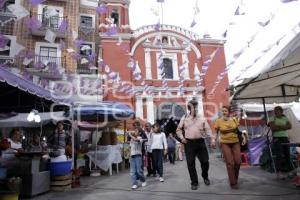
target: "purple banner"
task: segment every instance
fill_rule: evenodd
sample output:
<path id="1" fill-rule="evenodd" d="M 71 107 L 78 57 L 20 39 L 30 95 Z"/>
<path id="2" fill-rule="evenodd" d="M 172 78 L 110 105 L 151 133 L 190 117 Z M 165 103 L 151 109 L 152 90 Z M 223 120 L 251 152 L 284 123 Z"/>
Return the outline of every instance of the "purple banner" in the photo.
<path id="1" fill-rule="evenodd" d="M 259 160 L 263 150 L 267 144 L 266 143 L 267 139 L 265 138 L 257 138 L 250 140 L 248 145 L 249 151 L 249 156 L 251 165 L 257 165 L 259 164 Z"/>

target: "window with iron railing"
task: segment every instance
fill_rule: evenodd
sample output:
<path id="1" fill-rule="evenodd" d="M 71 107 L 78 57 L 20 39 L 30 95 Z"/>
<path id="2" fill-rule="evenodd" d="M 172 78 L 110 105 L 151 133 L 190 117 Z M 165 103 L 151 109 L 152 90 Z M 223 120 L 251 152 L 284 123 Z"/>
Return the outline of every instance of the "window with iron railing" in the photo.
<path id="1" fill-rule="evenodd" d="M 58 49 L 55 47 L 40 47 L 40 51 L 39 53 L 38 60 L 44 63 L 55 63 L 58 67 L 60 64 L 60 57 L 59 59 L 57 53 Z"/>

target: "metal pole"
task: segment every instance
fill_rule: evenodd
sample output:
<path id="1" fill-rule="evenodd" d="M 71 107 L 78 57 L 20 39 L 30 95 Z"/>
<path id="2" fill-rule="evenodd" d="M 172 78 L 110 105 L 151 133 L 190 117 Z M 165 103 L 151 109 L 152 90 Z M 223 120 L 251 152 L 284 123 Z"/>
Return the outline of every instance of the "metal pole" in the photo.
<path id="1" fill-rule="evenodd" d="M 263 106 L 264 110 L 264 114 L 265 124 L 267 125 L 268 124 L 267 113 L 265 103 L 265 98 L 262 98 Z"/>
<path id="2" fill-rule="evenodd" d="M 76 162 L 75 157 L 75 146 L 74 141 L 75 143 L 75 139 L 74 136 L 75 138 L 74 129 L 74 117 L 72 113 L 71 124 L 71 131 L 72 147 L 72 169 L 75 169 L 76 165 L 75 167 L 75 160 Z M 73 109 L 73 104 L 72 106 L 72 111 Z M 72 112 L 73 114 L 73 111 Z"/>
<path id="3" fill-rule="evenodd" d="M 269 154 L 271 162 L 271 164 L 270 162 L 272 169 L 273 167 L 274 172 L 277 173 L 275 162 L 273 158 L 272 146 L 269 136 L 270 131 L 271 133 L 270 129 L 271 130 L 269 126 L 269 129 L 267 133 L 267 141 L 269 149 Z M 265 102 L 265 98 L 262 98 L 263 105 L 264 111 L 264 115 L 265 123 L 268 127 L 268 118 Z"/>
<path id="4" fill-rule="evenodd" d="M 124 129 L 123 134 L 124 132 L 123 143 L 123 151 L 122 149 L 123 153 L 123 157 L 122 155 L 123 159 L 123 163 L 122 161 L 123 164 L 122 169 L 125 169 L 125 147 L 126 137 L 125 139 L 126 135 L 126 127 L 127 129 L 126 124 L 126 120 L 123 121 L 123 127 Z"/>

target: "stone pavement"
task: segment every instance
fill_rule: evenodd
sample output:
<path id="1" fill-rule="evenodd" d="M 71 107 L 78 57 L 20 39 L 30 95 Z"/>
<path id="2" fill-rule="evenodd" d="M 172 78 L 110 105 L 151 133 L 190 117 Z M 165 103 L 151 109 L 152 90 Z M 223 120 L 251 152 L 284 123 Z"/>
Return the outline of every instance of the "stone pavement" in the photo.
<path id="1" fill-rule="evenodd" d="M 165 182 L 162 183 L 152 178 L 147 179 L 148 186 L 132 191 L 130 181 L 129 172 L 124 170 L 119 174 L 115 174 L 111 177 L 107 176 L 95 177 L 81 177 L 81 187 L 66 192 L 58 193 L 49 193 L 32 198 L 35 200 L 119 200 L 141 200 L 145 199 L 162 200 L 175 200 L 179 199 L 194 200 L 210 199 L 217 200 L 245 200 L 250 199 L 256 200 L 260 199 L 267 200 L 287 199 L 292 200 L 300 200 L 300 188 L 297 188 L 293 185 L 291 180 L 277 181 L 275 175 L 262 170 L 258 167 L 242 167 L 240 175 L 240 189 L 236 190 L 232 190 L 228 185 L 227 176 L 225 165 L 220 159 L 215 157 L 215 155 L 211 155 L 210 170 L 210 174 L 211 186 L 205 186 L 200 175 L 199 178 L 200 186 L 198 190 L 194 191 L 190 190 L 190 183 L 187 169 L 186 162 L 178 161 L 175 165 L 171 165 L 165 162 L 164 168 L 165 176 L 164 174 Z M 197 161 L 198 174 L 201 175 L 200 165 Z"/>

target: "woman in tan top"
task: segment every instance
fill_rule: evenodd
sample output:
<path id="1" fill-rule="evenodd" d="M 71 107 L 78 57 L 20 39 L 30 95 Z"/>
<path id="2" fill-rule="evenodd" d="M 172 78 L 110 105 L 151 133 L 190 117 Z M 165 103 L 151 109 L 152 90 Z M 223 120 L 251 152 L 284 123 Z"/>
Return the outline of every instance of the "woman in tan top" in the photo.
<path id="1" fill-rule="evenodd" d="M 237 189 L 237 186 L 240 166 L 241 162 L 240 149 L 240 145 L 238 137 L 237 132 L 236 132 L 239 125 L 239 121 L 235 118 L 233 118 L 229 117 L 229 109 L 227 106 L 223 106 L 222 109 L 222 117 L 216 120 L 215 125 L 216 132 L 221 134 L 220 135 L 219 142 L 220 142 L 222 151 L 225 159 L 228 174 L 230 185 L 233 189 Z"/>

